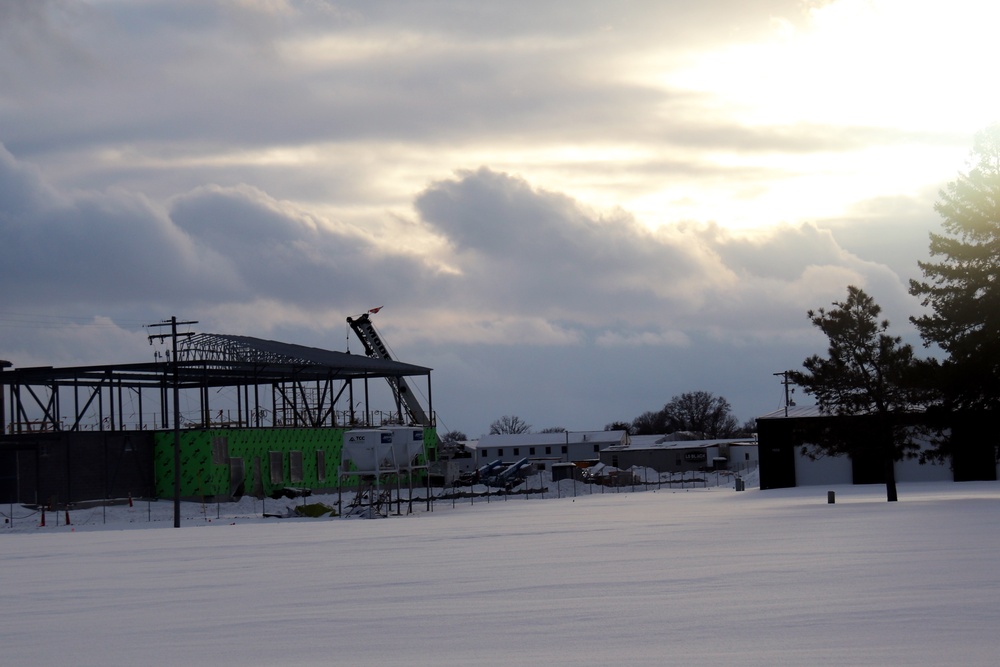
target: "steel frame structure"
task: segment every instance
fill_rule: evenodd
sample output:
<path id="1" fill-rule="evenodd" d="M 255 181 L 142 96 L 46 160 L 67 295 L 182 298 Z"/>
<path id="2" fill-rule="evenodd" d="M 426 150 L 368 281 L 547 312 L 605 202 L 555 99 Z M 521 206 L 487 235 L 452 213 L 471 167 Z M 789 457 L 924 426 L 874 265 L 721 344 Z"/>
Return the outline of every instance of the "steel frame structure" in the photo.
<path id="1" fill-rule="evenodd" d="M 54 431 L 167 429 L 174 381 L 188 403 L 197 403 L 199 418 L 185 422 L 185 427 L 207 428 L 231 426 L 263 427 L 270 408 L 272 427 L 373 426 L 383 423 L 404 423 L 404 411 L 376 411 L 369 408 L 368 380 L 377 379 L 399 382 L 403 377 L 426 379 L 430 423 L 434 422 L 431 401 L 431 369 L 410 364 L 242 336 L 215 334 L 197 334 L 185 340 L 174 360 L 130 364 L 65 367 L 0 368 L 0 436 Z M 236 388 L 236 418 L 213 420 L 210 389 Z M 161 422 L 148 425 L 143 418 L 143 401 L 154 400 Z M 139 422 L 132 429 L 126 427 L 126 399 L 133 408 L 138 401 Z M 355 411 L 355 382 L 362 381 L 364 411 Z M 335 410 L 346 392 L 349 402 L 348 410 Z M 96 422 L 86 416 L 96 408 Z M 270 389 L 269 407 L 262 403 Z M 189 400 L 196 392 L 198 401 Z"/>

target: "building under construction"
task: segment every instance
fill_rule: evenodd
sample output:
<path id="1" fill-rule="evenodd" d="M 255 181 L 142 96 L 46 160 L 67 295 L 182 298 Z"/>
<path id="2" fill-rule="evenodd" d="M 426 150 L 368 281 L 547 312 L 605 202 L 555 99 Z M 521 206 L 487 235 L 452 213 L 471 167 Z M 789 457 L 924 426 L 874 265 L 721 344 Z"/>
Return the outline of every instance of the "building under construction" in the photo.
<path id="1" fill-rule="evenodd" d="M 361 429 L 419 428 L 423 434 L 422 463 L 435 459 L 437 442 L 431 396 L 431 369 L 392 360 L 367 315 L 348 321 L 365 347 L 366 356 L 235 335 L 178 333 L 175 319 L 172 333 L 149 338 L 172 338 L 172 350 L 148 363 L 91 366 L 19 368 L 12 362 L 0 362 L 0 503 L 63 505 L 92 500 L 137 496 L 173 498 L 179 469 L 179 497 L 191 499 L 227 499 L 244 495 L 271 495 L 287 488 L 333 490 L 349 476 L 341 457 L 346 432 Z M 426 409 L 416 397 L 421 391 Z"/>

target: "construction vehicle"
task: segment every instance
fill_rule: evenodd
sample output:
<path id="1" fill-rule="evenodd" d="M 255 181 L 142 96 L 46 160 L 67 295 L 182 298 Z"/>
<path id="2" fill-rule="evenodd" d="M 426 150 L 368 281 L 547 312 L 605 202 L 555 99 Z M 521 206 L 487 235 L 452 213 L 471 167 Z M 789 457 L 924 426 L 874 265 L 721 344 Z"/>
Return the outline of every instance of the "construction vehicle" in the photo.
<path id="1" fill-rule="evenodd" d="M 481 483 L 487 483 L 491 478 L 495 476 L 503 464 L 501 460 L 497 459 L 476 469 L 475 471 L 463 474 L 460 478 L 460 483 L 464 485 L 469 485 Z"/>
<path id="2" fill-rule="evenodd" d="M 487 480 L 491 478 L 495 475 L 495 471 L 502 465 L 502 461 L 498 459 L 481 467 L 475 472 L 473 481 L 478 482 Z"/>
<path id="3" fill-rule="evenodd" d="M 484 482 L 490 486 L 497 487 L 511 487 L 515 486 L 521 482 L 528 471 L 524 469 L 530 466 L 529 458 L 523 458 L 501 471 L 489 479 Z"/>

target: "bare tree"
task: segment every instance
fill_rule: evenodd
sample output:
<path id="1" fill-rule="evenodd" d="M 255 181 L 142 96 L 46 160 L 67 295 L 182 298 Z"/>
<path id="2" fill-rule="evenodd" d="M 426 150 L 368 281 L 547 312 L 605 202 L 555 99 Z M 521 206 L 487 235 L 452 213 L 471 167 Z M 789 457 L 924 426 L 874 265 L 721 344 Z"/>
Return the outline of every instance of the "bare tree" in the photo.
<path id="1" fill-rule="evenodd" d="M 530 433 L 531 429 L 531 425 L 526 423 L 519 417 L 515 415 L 505 415 L 491 423 L 490 430 L 490 435 L 507 434 L 517 434 Z"/>
<path id="2" fill-rule="evenodd" d="M 739 421 L 731 414 L 731 407 L 726 399 L 706 391 L 686 392 L 672 398 L 663 410 L 666 423 L 671 431 L 689 431 L 701 433 L 710 438 L 728 438 L 739 430 Z"/>
<path id="3" fill-rule="evenodd" d="M 667 432 L 667 425 L 664 413 L 661 409 L 660 411 L 646 411 L 633 420 L 632 425 L 631 433 L 635 435 L 649 435 L 662 434 Z"/>
<path id="4" fill-rule="evenodd" d="M 605 425 L 604 430 L 607 431 L 625 431 L 631 435 L 636 434 L 632 423 L 620 421 L 615 421 Z"/>
<path id="5" fill-rule="evenodd" d="M 440 442 L 444 443 L 466 441 L 468 437 L 463 431 L 453 430 L 447 432 L 440 436 Z"/>
<path id="6" fill-rule="evenodd" d="M 749 437 L 757 433 L 757 421 L 755 418 L 751 418 L 746 421 L 743 424 L 733 435 L 735 437 Z"/>

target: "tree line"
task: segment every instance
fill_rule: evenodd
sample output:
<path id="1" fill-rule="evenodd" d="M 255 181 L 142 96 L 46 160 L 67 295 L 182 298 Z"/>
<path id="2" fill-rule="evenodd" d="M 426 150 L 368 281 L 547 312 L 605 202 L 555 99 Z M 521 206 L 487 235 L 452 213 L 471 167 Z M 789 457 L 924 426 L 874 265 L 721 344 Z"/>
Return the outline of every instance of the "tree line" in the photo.
<path id="1" fill-rule="evenodd" d="M 644 412 L 630 422 L 618 421 L 605 425 L 604 430 L 623 430 L 633 435 L 668 434 L 678 432 L 686 432 L 700 438 L 711 439 L 749 436 L 754 430 L 754 420 L 741 424 L 732 413 L 731 406 L 726 399 L 706 391 L 694 391 L 675 396 L 660 410 Z M 532 426 L 516 415 L 504 415 L 491 423 L 489 431 L 490 435 L 532 433 Z M 463 441 L 468 439 L 465 433 L 458 431 L 449 431 L 440 436 L 443 442 Z M 540 429 L 540 433 L 566 432 L 565 427 L 549 427 Z"/>
<path id="2" fill-rule="evenodd" d="M 732 408 L 726 399 L 706 391 L 693 391 L 674 396 L 661 410 L 646 411 L 629 422 L 617 421 L 605 425 L 604 430 L 625 430 L 631 435 L 652 435 L 685 432 L 702 439 L 713 439 L 750 436 L 754 430 L 754 419 L 741 424 L 732 413 Z M 532 433 L 532 426 L 516 415 L 504 415 L 491 423 L 489 431 L 490 435 Z M 458 431 L 449 431 L 440 436 L 443 442 L 463 441 L 468 439 L 465 433 Z M 566 432 L 565 427 L 549 427 L 540 429 L 539 433 Z"/>
<path id="3" fill-rule="evenodd" d="M 755 429 L 753 420 L 741 424 L 733 414 L 731 406 L 727 400 L 710 392 L 699 390 L 676 395 L 659 410 L 644 412 L 630 422 L 618 421 L 605 425 L 605 430 L 626 430 L 632 435 L 652 435 L 685 432 L 702 439 L 715 439 L 750 436 Z"/>

